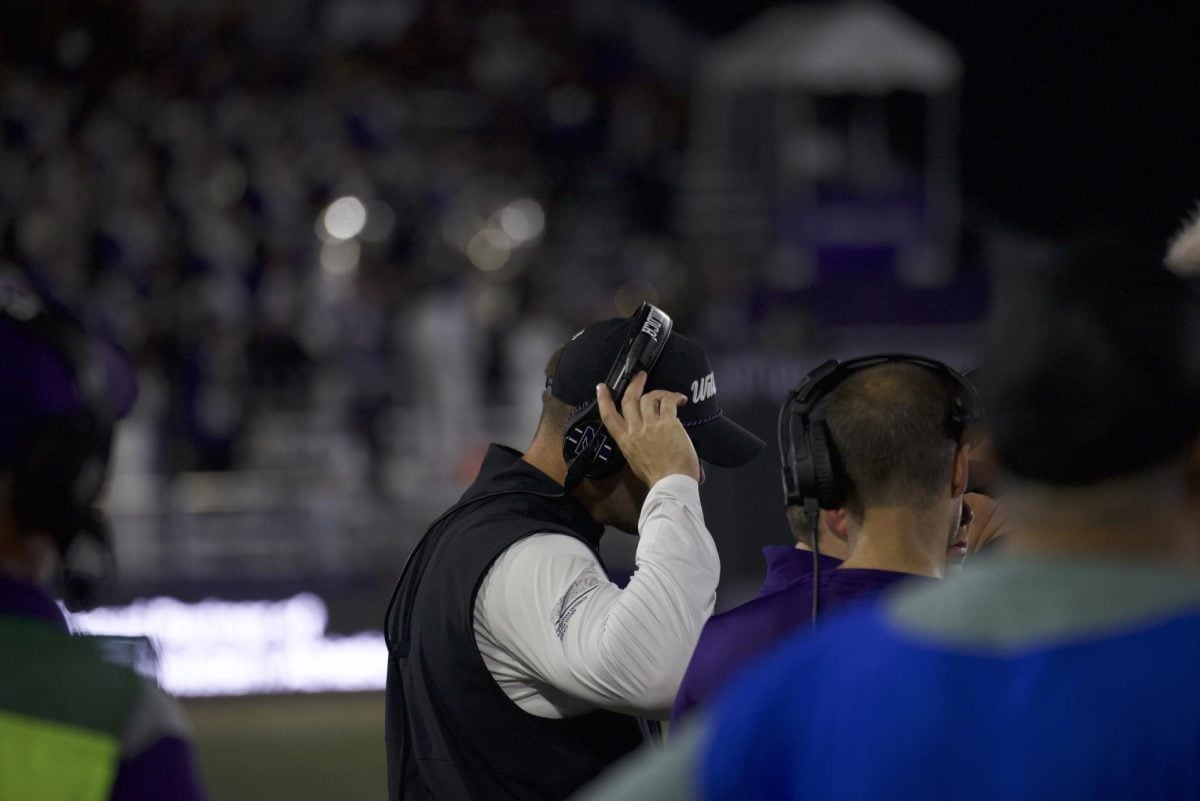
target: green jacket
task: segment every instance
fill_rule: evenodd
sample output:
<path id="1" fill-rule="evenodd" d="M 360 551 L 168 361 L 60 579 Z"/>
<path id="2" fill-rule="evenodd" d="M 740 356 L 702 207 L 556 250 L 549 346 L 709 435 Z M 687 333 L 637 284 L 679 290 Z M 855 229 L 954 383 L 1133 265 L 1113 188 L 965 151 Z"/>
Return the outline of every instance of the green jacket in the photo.
<path id="1" fill-rule="evenodd" d="M 90 638 L 74 636 L 43 620 L 0 614 L 0 799 L 7 801 L 103 801 L 108 798 L 123 755 L 137 752 L 169 730 L 183 732 L 185 723 L 176 703 L 132 670 L 103 660 Z"/>

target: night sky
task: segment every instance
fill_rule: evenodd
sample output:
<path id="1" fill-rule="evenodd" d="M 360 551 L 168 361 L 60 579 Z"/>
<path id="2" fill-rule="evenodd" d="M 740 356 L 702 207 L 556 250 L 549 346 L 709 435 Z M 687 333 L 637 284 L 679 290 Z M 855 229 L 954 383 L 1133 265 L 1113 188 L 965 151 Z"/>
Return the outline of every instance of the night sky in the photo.
<path id="1" fill-rule="evenodd" d="M 1036 235 L 1065 236 L 1093 226 L 1107 227 L 1156 247 L 1175 231 L 1184 215 L 1200 202 L 1200 4 L 1162 3 L 969 2 L 898 0 L 893 4 L 956 46 L 963 61 L 961 153 L 962 185 L 969 220 L 995 220 Z M 700 4 L 686 0 L 660 0 L 696 28 L 712 36 L 733 31 L 773 3 L 756 0 Z"/>

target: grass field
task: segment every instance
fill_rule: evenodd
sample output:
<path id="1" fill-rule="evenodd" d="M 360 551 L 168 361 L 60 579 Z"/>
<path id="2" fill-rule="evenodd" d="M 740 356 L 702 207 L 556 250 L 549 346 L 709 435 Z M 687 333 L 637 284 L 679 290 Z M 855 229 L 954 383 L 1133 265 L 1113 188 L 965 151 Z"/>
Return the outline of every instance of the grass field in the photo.
<path id="1" fill-rule="evenodd" d="M 384 759 L 382 693 L 352 694 L 266 696 L 185 700 L 184 705 L 192 721 L 199 763 L 210 798 L 215 801 L 380 801 L 386 797 L 386 769 Z"/>

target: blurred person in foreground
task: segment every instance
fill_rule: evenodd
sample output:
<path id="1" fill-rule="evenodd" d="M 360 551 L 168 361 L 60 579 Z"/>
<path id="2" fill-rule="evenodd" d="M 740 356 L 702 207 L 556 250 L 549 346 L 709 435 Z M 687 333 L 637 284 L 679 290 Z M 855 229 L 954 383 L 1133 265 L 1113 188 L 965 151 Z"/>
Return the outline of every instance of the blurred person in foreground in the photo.
<path id="1" fill-rule="evenodd" d="M 672 726 L 703 705 L 753 660 L 792 632 L 810 627 L 826 617 L 852 602 L 876 595 L 907 579 L 942 579 L 950 559 L 960 560 L 965 551 L 963 495 L 967 485 L 968 448 L 964 440 L 966 426 L 979 411 L 973 388 L 950 367 L 932 360 L 891 354 L 823 364 L 807 376 L 791 393 L 782 411 L 780 437 L 788 512 L 820 509 L 837 542 L 848 542 L 846 559 L 832 569 L 807 573 L 780 590 L 713 617 L 705 625 L 675 701 Z M 828 465 L 828 473 L 811 482 L 803 477 L 816 464 Z"/>
<path id="2" fill-rule="evenodd" d="M 202 798 L 182 708 L 129 667 L 108 662 L 97 639 L 71 635 L 63 613 L 46 591 L 56 576 L 69 606 L 84 606 L 111 553 L 103 521 L 93 506 L 105 474 L 113 422 L 129 411 L 137 391 L 132 367 L 116 349 L 88 336 L 70 315 L 32 293 L 22 279 L 0 268 L 0 799 L 102 801 L 198 800 Z"/>
<path id="3" fill-rule="evenodd" d="M 1180 275 L 1195 279 L 1200 278 L 1200 209 L 1198 207 L 1169 241 L 1164 261 L 1168 268 Z"/>
<path id="4" fill-rule="evenodd" d="M 389 645 L 387 720 L 389 799 L 418 799 L 561 799 L 653 735 L 654 726 L 638 718 L 665 719 L 702 626 L 712 611 L 719 574 L 718 556 L 700 507 L 701 460 L 722 466 L 743 465 L 760 451 L 764 443 L 723 415 L 713 371 L 701 346 L 670 330 L 670 318 L 647 304 L 632 318 L 599 321 L 576 334 L 549 360 L 541 420 L 526 453 L 493 444 L 474 483 L 454 506 L 433 523 L 408 560 L 384 623 Z M 596 550 L 605 525 L 639 535 L 636 570 L 624 589 L 611 582 Z"/>
<path id="5" fill-rule="evenodd" d="M 1114 245 L 1077 249 L 1050 271 L 1001 277 L 989 329 L 988 374 L 980 385 L 1013 526 L 986 559 L 941 584 L 911 588 L 843 616 L 812 636 L 793 638 L 744 675 L 709 712 L 658 756 L 636 759 L 578 799 L 843 799 L 1194 799 L 1200 797 L 1200 502 L 1200 307 L 1179 278 L 1148 259 L 1127 260 Z"/>

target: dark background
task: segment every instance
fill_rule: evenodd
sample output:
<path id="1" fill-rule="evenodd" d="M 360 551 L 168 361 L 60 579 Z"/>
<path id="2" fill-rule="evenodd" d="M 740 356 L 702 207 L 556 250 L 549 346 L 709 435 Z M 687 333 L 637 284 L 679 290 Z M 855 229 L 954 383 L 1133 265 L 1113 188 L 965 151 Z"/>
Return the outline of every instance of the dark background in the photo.
<path id="1" fill-rule="evenodd" d="M 1200 27 L 1200 10 L 1192 4 L 1133 3 L 921 2 L 901 0 L 892 4 L 953 43 L 963 63 L 961 150 L 962 185 L 968 210 L 1041 236 L 1065 236 L 1095 225 L 1123 232 L 1142 244 L 1158 248 L 1200 198 L 1200 107 L 1200 51 L 1194 38 Z M 714 36 L 733 30 L 774 4 L 760 0 L 732 3 L 692 3 L 685 0 L 662 0 L 662 4 Z"/>
<path id="2" fill-rule="evenodd" d="M 1033 234 L 1057 236 L 1098 224 L 1122 231 L 1139 241 L 1159 245 L 1200 197 L 1199 110 L 1200 47 L 1196 45 L 1200 9 L 1188 3 L 919 2 L 899 0 L 894 5 L 954 44 L 964 64 L 960 149 L 964 198 L 973 214 L 996 218 Z M 89 18 L 106 34 L 110 59 L 118 59 L 135 15 L 128 0 L 93 0 L 89 3 L 0 1 L 0 48 L 7 60 L 38 62 L 52 52 L 56 32 L 71 19 Z M 760 0 L 730 2 L 654 1 L 705 35 L 716 38 L 733 31 L 776 3 Z M 555 3 L 455 2 L 441 4 L 465 15 L 493 8 L 545 6 Z"/>

